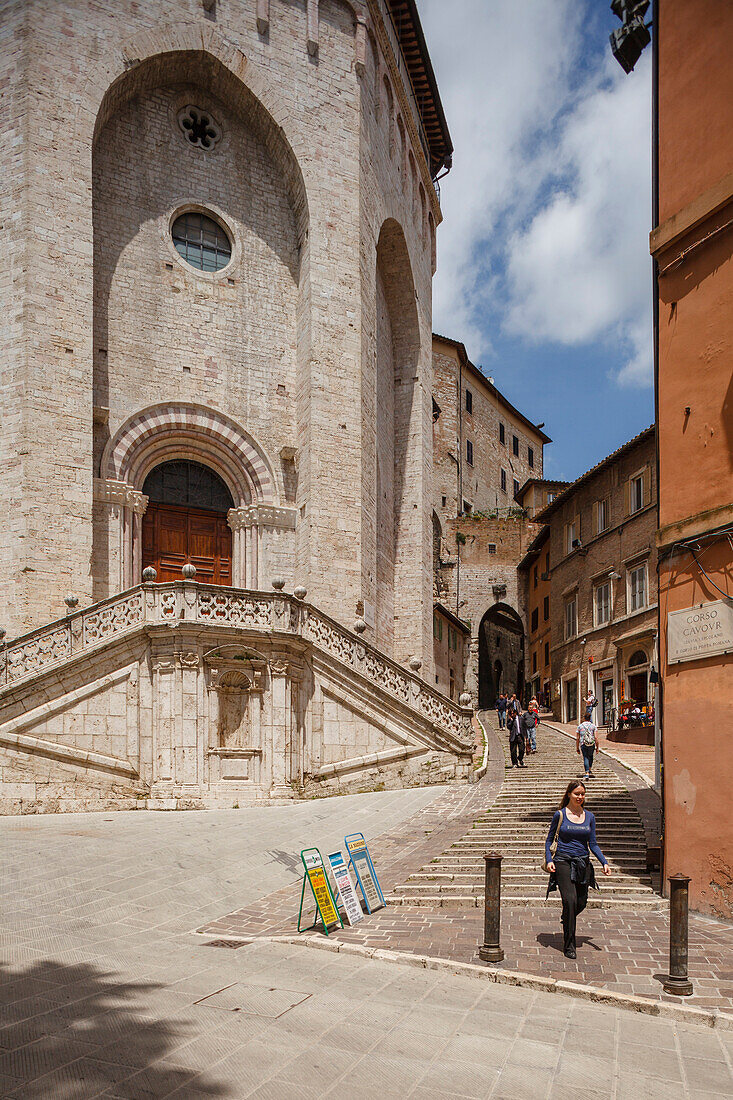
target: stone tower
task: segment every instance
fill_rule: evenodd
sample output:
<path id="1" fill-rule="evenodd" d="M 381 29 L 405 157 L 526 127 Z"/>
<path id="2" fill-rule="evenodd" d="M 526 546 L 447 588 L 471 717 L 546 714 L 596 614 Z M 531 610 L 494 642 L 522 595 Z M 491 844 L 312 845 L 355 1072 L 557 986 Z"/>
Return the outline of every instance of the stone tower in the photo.
<path id="1" fill-rule="evenodd" d="M 68 591 L 88 604 L 138 583 L 144 563 L 157 565 L 159 579 L 191 557 L 200 574 L 238 587 L 269 588 L 272 577 L 306 585 L 314 603 L 347 624 L 363 614 L 369 640 L 401 663 L 415 653 L 430 665 L 431 281 L 439 207 L 430 177 L 450 147 L 445 127 L 426 137 L 427 116 L 417 111 L 388 3 L 333 0 L 157 0 L 94 6 L 86 0 L 22 0 L 2 4 L 6 31 L 2 59 L 12 139 L 3 143 L 3 211 L 6 239 L 3 313 L 1 499 L 7 516 L 0 574 L 5 629 L 14 635 L 60 615 Z M 196 507 L 214 501 L 221 517 L 217 529 L 196 522 Z M 164 511 L 176 504 L 187 518 Z"/>

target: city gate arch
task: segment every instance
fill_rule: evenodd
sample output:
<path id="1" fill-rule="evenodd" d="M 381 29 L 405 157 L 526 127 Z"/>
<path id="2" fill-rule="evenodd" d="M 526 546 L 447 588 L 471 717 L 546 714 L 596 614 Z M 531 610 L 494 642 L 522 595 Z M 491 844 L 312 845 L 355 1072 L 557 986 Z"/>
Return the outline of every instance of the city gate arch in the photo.
<path id="1" fill-rule="evenodd" d="M 524 682 L 524 628 L 518 613 L 507 604 L 497 603 L 486 611 L 481 621 L 478 638 L 478 690 L 479 708 L 484 709 L 493 708 L 499 691 L 510 695 L 515 691 L 520 698 Z"/>

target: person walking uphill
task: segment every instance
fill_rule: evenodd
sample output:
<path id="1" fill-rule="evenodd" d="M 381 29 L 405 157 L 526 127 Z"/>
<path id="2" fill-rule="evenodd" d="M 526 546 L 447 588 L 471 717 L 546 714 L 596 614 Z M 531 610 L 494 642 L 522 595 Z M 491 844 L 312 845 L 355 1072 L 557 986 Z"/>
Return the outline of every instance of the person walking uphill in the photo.
<path id="1" fill-rule="evenodd" d="M 496 708 L 498 716 L 499 729 L 505 728 L 508 701 L 506 695 L 502 693 L 500 693 L 497 698 L 496 703 Z"/>
<path id="2" fill-rule="evenodd" d="M 590 858 L 590 851 L 600 861 L 604 875 L 610 875 L 610 867 L 596 841 L 595 820 L 594 814 L 584 808 L 586 789 L 582 781 L 572 781 L 568 785 L 559 807 L 554 813 L 545 844 L 545 868 L 550 874 L 546 897 L 558 887 L 562 898 L 562 917 L 565 957 L 576 959 L 576 916 L 586 908 L 589 888 L 597 889 L 594 870 Z M 551 848 L 556 845 L 554 853 Z"/>
<path id="3" fill-rule="evenodd" d="M 509 739 L 512 767 L 518 766 L 524 768 L 525 742 L 525 735 L 519 714 L 514 709 L 510 708 L 507 713 L 507 729 L 509 732 Z"/>
<path id="4" fill-rule="evenodd" d="M 578 726 L 576 736 L 576 749 L 578 754 L 582 754 L 584 764 L 585 772 L 584 778 L 594 778 L 592 768 L 595 750 L 599 749 L 599 745 L 597 733 L 597 728 L 593 722 L 587 719 Z"/>

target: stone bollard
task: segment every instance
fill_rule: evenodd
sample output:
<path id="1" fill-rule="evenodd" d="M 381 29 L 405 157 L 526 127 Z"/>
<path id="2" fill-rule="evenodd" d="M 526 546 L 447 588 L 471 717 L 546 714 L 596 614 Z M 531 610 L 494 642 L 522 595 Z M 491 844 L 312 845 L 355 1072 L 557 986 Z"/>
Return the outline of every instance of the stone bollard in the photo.
<path id="1" fill-rule="evenodd" d="M 504 958 L 504 953 L 500 946 L 501 869 L 502 855 L 495 853 L 486 853 L 483 857 L 485 861 L 485 901 L 484 924 L 484 943 L 479 949 L 479 956 L 483 961 L 492 962 L 501 962 Z"/>
<path id="2" fill-rule="evenodd" d="M 688 996 L 693 994 L 693 986 L 688 977 L 688 890 L 690 878 L 679 873 L 669 877 L 670 891 L 670 933 L 669 974 L 663 985 L 664 992 L 679 996 Z"/>

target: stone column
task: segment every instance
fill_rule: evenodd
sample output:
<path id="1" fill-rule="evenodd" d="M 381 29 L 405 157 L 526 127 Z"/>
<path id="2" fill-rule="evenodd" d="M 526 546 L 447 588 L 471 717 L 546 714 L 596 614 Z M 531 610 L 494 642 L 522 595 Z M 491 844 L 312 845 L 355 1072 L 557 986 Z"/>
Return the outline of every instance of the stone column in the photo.
<path id="1" fill-rule="evenodd" d="M 293 797 L 293 789 L 287 784 L 288 774 L 288 760 L 292 738 L 292 717 L 291 694 L 289 676 L 290 670 L 287 660 L 277 657 L 270 662 L 271 722 L 269 742 L 270 770 L 270 797 Z"/>
<path id="2" fill-rule="evenodd" d="M 112 595 L 140 583 L 142 567 L 142 518 L 147 508 L 149 498 L 124 482 L 107 479 L 94 479 L 94 497 L 96 502 L 107 506 L 109 530 L 108 551 L 106 566 L 106 581 L 107 595 Z M 97 569 L 101 568 L 104 562 L 97 562 Z"/>
<path id="3" fill-rule="evenodd" d="M 227 521 L 233 535 L 232 586 L 240 588 L 250 588 L 251 555 L 249 543 L 250 521 L 250 508 L 246 507 L 230 509 L 227 515 Z"/>

